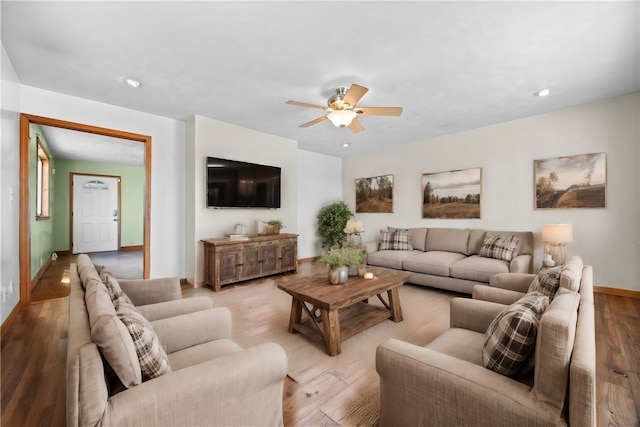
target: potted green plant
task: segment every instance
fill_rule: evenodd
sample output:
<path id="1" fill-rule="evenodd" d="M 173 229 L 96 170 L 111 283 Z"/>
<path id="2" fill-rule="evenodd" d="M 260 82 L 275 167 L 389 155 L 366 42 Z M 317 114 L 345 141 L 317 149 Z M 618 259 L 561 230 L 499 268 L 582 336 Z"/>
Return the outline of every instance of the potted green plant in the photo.
<path id="1" fill-rule="evenodd" d="M 285 227 L 282 221 L 278 220 L 271 220 L 267 222 L 266 230 L 266 234 L 270 235 L 279 234 L 281 229 Z"/>
<path id="2" fill-rule="evenodd" d="M 345 203 L 341 201 L 323 207 L 317 214 L 318 233 L 322 240 L 322 246 L 330 249 L 340 247 L 344 234 L 344 230 L 348 220 L 354 217 L 354 215 Z"/>
<path id="3" fill-rule="evenodd" d="M 364 258 L 363 250 L 359 247 L 345 247 L 343 248 L 335 248 L 325 252 L 321 255 L 317 262 L 321 264 L 329 267 L 328 279 L 331 284 L 346 283 L 348 276 L 349 266 L 356 266 L 362 263 Z"/>

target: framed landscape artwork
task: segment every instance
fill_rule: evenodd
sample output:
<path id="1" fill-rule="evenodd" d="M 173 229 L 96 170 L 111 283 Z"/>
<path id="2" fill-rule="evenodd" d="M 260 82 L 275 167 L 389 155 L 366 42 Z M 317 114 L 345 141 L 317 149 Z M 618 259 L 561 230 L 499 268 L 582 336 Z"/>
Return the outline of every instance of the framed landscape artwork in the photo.
<path id="1" fill-rule="evenodd" d="M 426 173 L 422 175 L 422 218 L 434 218 L 457 219 L 480 218 L 481 206 L 481 190 L 482 168 L 473 168 L 469 169 L 435 173 Z"/>
<path id="2" fill-rule="evenodd" d="M 384 175 L 375 177 L 355 179 L 356 203 L 356 213 L 393 213 L 393 175 Z"/>
<path id="3" fill-rule="evenodd" d="M 595 154 L 586 154 L 538 160 L 534 160 L 535 209 L 562 209 L 585 208 L 606 208 L 606 153 L 597 153 Z"/>

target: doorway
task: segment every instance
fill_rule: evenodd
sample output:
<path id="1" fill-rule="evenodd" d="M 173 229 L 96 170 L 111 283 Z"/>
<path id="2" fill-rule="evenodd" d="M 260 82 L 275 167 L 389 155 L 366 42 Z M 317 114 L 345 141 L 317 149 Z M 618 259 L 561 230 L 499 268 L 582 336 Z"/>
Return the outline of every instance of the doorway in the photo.
<path id="1" fill-rule="evenodd" d="M 31 303 L 31 277 L 30 216 L 35 213 L 30 212 L 30 198 L 35 195 L 30 194 L 29 181 L 30 173 L 29 166 L 30 162 L 29 143 L 29 132 L 31 124 L 53 127 L 133 141 L 144 144 L 145 167 L 144 200 L 143 249 L 143 278 L 149 278 L 150 264 L 150 205 L 151 183 L 151 137 L 149 136 L 111 129 L 27 114 L 21 114 L 20 119 L 20 194 L 25 196 L 20 198 L 20 217 L 19 221 L 20 249 L 20 306 L 24 307 Z"/>

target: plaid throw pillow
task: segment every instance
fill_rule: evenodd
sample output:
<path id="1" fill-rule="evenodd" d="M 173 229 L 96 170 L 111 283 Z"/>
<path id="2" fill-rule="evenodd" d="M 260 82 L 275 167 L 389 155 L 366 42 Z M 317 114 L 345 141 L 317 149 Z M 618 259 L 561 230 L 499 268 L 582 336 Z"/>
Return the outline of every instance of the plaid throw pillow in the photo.
<path id="1" fill-rule="evenodd" d="M 512 235 L 508 236 L 488 235 L 484 238 L 483 243 L 478 255 L 482 257 L 493 258 L 508 261 L 512 260 L 515 251 L 519 242 L 519 237 Z"/>
<path id="2" fill-rule="evenodd" d="M 111 271 L 106 268 L 100 273 L 100 278 L 105 285 L 109 293 L 110 297 L 115 309 L 117 310 L 121 300 L 129 305 L 134 306 L 134 305 L 128 296 L 124 292 L 121 288 L 117 280 L 113 275 Z"/>
<path id="3" fill-rule="evenodd" d="M 171 372 L 169 361 L 167 355 L 150 323 L 138 312 L 133 305 L 125 304 L 121 300 L 117 310 L 117 316 L 124 324 L 132 338 L 141 369 L 142 377 L 143 382 Z"/>
<path id="4" fill-rule="evenodd" d="M 550 301 L 554 298 L 559 288 L 562 270 L 562 266 L 549 268 L 540 270 L 531 283 L 528 289 L 528 292 L 538 292 L 549 297 Z"/>
<path id="5" fill-rule="evenodd" d="M 393 250 L 394 246 L 394 242 L 393 240 L 394 236 L 394 232 L 390 232 L 381 230 L 380 232 L 381 236 L 381 242 L 380 240 L 379 250 Z"/>
<path id="6" fill-rule="evenodd" d="M 412 250 L 412 247 L 410 243 L 410 230 L 396 230 L 393 234 L 393 250 Z"/>
<path id="7" fill-rule="evenodd" d="M 485 338 L 482 355 L 484 366 L 501 374 L 509 376 L 517 374 L 523 368 L 527 366 L 527 361 L 535 347 L 538 324 L 543 313 L 549 305 L 549 297 L 536 292 L 526 294 L 526 295 L 499 314 L 491 323 L 485 334 Z"/>

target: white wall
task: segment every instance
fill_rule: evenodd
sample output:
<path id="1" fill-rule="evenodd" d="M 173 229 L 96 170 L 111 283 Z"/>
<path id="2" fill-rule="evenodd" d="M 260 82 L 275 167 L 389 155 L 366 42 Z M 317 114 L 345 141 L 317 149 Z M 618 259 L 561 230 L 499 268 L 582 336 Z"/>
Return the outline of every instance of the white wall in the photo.
<path id="1" fill-rule="evenodd" d="M 152 139 L 151 200 L 151 228 L 150 273 L 151 277 L 175 276 L 184 277 L 185 265 L 184 235 L 185 231 L 184 162 L 185 123 L 184 122 L 97 102 L 23 85 L 21 89 L 21 112 L 36 115 L 141 134 L 150 135 Z M 19 149 L 16 141 L 15 150 Z"/>
<path id="2" fill-rule="evenodd" d="M 543 247 L 540 236 L 542 225 L 548 223 L 572 223 L 575 241 L 567 246 L 569 254 L 581 255 L 586 263 L 594 266 L 595 286 L 639 290 L 640 192 L 639 187 L 640 94 L 634 94 L 597 103 L 409 144 L 396 149 L 343 159 L 343 191 L 345 202 L 355 211 L 354 179 L 390 174 L 394 174 L 394 214 L 356 214 L 365 224 L 364 241 L 376 241 L 379 230 L 388 226 L 478 228 L 498 230 L 532 230 L 535 234 L 534 269 L 540 265 Z M 533 160 L 598 152 L 607 153 L 607 209 L 534 210 Z M 421 174 L 470 168 L 481 167 L 483 171 L 481 219 L 457 220 L 421 219 Z"/>
<path id="3" fill-rule="evenodd" d="M 245 224 L 247 234 L 257 234 L 256 221 L 281 220 L 285 225 L 283 232 L 297 233 L 298 186 L 298 150 L 296 141 L 252 130 L 217 120 L 196 115 L 187 125 L 187 148 L 188 158 L 185 159 L 187 204 L 189 215 L 186 219 L 189 229 L 184 236 L 185 245 L 192 247 L 187 251 L 186 270 L 186 277 L 190 282 L 201 284 L 204 276 L 203 249 L 201 238 L 219 238 L 234 232 L 235 224 Z M 207 156 L 216 157 L 282 167 L 281 208 L 277 209 L 206 209 L 206 160 Z"/>
<path id="4" fill-rule="evenodd" d="M 20 294 L 19 287 L 19 216 L 19 139 L 20 85 L 16 74 L 3 46 L 1 46 L 1 87 L 0 91 L 1 97 L 0 103 L 1 107 L 0 188 L 0 279 L 1 289 L 7 291 L 12 287 L 12 292 L 3 302 L 0 295 L 0 314 L 2 323 L 18 303 Z M 10 194 L 14 194 L 13 201 Z"/>
<path id="5" fill-rule="evenodd" d="M 342 200 L 342 159 L 308 151 L 300 150 L 299 155 L 298 194 L 298 232 L 300 236 L 298 240 L 298 257 L 301 259 L 314 257 L 322 253 L 321 240 L 317 233 L 317 224 L 316 217 L 319 211 L 324 206 Z"/>

